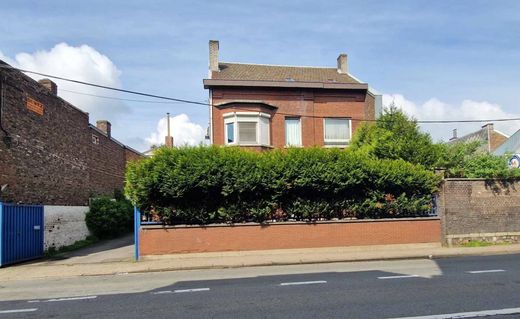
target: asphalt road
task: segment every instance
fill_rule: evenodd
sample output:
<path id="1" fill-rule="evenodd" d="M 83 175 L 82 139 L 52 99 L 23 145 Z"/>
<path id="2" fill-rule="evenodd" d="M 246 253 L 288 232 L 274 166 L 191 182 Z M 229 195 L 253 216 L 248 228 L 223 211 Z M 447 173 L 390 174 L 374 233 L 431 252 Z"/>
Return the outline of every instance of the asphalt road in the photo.
<path id="1" fill-rule="evenodd" d="M 490 318 L 520 318 L 520 255 L 497 256 L 357 263 L 343 263 L 306 266 L 262 267 L 242 269 L 140 274 L 136 275 L 62 279 L 58 281 L 41 281 L 1 283 L 0 296 L 6 296 L 11 293 L 33 298 L 0 302 L 0 318 L 299 318 L 400 318 L 415 317 L 432 319 L 447 318 L 472 318 L 486 315 Z M 92 294 L 108 290 L 118 293 L 108 294 Z M 35 294 L 28 295 L 32 286 Z"/>

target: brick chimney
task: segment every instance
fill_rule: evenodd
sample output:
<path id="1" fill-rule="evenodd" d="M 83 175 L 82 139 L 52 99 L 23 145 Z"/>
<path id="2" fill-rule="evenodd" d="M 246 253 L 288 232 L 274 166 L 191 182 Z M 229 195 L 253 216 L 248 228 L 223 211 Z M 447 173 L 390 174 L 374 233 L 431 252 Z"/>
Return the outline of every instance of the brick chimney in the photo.
<path id="1" fill-rule="evenodd" d="M 105 120 L 98 120 L 96 123 L 96 127 L 102 131 L 110 138 L 111 136 L 111 124 L 109 121 Z"/>
<path id="2" fill-rule="evenodd" d="M 347 54 L 343 53 L 339 55 L 337 59 L 337 72 L 341 74 L 347 74 L 348 70 L 347 65 Z"/>
<path id="3" fill-rule="evenodd" d="M 39 85 L 40 84 L 49 90 L 53 95 L 57 95 L 57 84 L 49 79 L 45 78 L 38 81 Z"/>
<path id="4" fill-rule="evenodd" d="M 218 72 L 219 70 L 219 56 L 218 58 L 219 52 L 219 41 L 215 40 L 210 40 L 209 43 L 209 70 L 212 71 Z"/>

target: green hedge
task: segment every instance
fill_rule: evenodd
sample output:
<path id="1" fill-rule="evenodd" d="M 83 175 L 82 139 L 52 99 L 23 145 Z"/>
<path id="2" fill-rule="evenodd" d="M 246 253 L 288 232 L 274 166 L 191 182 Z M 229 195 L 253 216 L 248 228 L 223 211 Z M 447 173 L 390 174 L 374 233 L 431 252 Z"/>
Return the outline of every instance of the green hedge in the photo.
<path id="1" fill-rule="evenodd" d="M 113 238 L 129 232 L 133 229 L 133 208 L 131 203 L 124 199 L 115 200 L 108 197 L 99 197 L 91 200 L 89 211 L 86 215 L 86 222 L 87 226 L 93 235 L 100 239 L 109 238 Z"/>
<path id="2" fill-rule="evenodd" d="M 370 158 L 363 153 L 346 150 L 317 148 L 277 150 L 263 153 L 257 153 L 234 148 L 216 147 L 191 147 L 176 149 L 159 149 L 152 158 L 133 163 L 127 168 L 125 194 L 131 201 L 145 211 L 152 212 L 167 222 L 175 224 L 182 223 L 197 224 L 254 221 L 261 222 L 268 220 L 311 220 L 353 217 L 360 218 L 375 218 L 421 216 L 427 215 L 430 210 L 431 195 L 435 192 L 440 178 L 422 167 L 400 160 L 381 160 Z"/>

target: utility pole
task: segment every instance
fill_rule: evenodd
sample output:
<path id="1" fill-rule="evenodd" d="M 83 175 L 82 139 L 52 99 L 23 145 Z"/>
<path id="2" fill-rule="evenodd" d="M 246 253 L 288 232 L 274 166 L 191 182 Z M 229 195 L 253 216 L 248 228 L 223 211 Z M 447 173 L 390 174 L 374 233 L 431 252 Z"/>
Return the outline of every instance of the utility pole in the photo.
<path id="1" fill-rule="evenodd" d="M 168 148 L 173 148 L 173 137 L 171 136 L 170 127 L 170 114 L 168 111 L 167 116 L 167 135 L 165 138 L 165 146 Z"/>

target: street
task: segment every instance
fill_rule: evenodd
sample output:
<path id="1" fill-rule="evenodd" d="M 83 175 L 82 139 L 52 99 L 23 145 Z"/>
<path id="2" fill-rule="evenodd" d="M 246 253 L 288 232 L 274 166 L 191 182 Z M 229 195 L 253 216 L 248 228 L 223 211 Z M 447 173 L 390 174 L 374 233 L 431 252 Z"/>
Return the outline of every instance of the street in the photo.
<path id="1" fill-rule="evenodd" d="M 408 317 L 429 318 L 471 318 L 479 316 L 488 316 L 492 318 L 520 318 L 520 254 L 479 257 L 462 257 L 431 260 L 423 259 L 262 267 L 167 272 L 32 280 L 9 281 L 1 283 L 0 294 L 0 318 L 284 318 L 404 318 Z"/>

